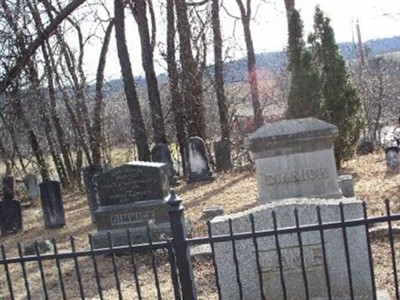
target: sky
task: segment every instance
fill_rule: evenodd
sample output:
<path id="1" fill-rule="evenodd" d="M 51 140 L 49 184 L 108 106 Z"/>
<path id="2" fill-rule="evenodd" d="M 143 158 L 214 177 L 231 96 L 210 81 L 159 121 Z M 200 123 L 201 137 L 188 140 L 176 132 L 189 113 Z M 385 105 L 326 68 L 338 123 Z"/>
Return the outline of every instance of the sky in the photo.
<path id="1" fill-rule="evenodd" d="M 363 42 L 372 39 L 400 35 L 400 0 L 295 0 L 295 5 L 300 12 L 304 25 L 305 35 L 312 31 L 314 9 L 317 3 L 331 20 L 337 42 L 351 41 L 356 36 L 355 23 L 359 22 Z M 252 0 L 252 7 L 254 20 L 251 24 L 254 45 L 256 53 L 283 50 L 287 43 L 287 27 L 286 14 L 283 0 Z M 224 39 L 225 53 L 232 59 L 238 59 L 244 57 L 246 53 L 244 47 L 243 30 L 240 22 L 236 21 L 221 9 L 221 23 Z M 140 52 L 140 43 L 137 33 L 137 27 L 132 17 L 126 20 L 128 47 L 130 52 L 134 76 L 142 76 Z M 114 35 L 111 43 L 105 72 L 108 79 L 120 77 L 120 69 L 117 56 Z M 93 44 L 86 57 L 85 63 L 89 78 L 94 78 L 100 49 L 99 45 Z M 234 16 L 239 16 L 239 11 L 235 0 L 223 0 L 224 7 Z M 157 73 L 165 72 L 165 65 L 162 60 L 159 52 L 156 48 L 155 56 Z M 158 42 L 164 43 L 165 39 L 164 28 L 162 22 L 158 22 Z M 157 10 L 161 7 L 158 3 L 165 2 L 161 0 L 152 0 Z M 158 11 L 157 16 L 166 15 L 162 12 Z"/>

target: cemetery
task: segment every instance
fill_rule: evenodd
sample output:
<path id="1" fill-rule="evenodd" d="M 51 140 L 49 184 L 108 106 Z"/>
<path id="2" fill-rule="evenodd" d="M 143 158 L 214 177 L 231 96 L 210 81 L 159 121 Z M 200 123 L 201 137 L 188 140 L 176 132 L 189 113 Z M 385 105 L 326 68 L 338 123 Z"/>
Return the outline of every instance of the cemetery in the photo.
<path id="1" fill-rule="evenodd" d="M 189 139 L 186 154 L 189 162 L 184 176 L 178 177 L 167 147 L 157 144 L 153 151 L 153 162 L 130 161 L 102 168 L 83 170 L 84 190 L 63 191 L 58 181 L 38 182 L 31 173 L 23 182 L 31 205 L 22 207 L 16 188 L 16 180 L 13 176 L 3 177 L 3 198 L 1 202 L 1 249 L 0 294 L 6 299 L 19 297 L 58 299 L 62 296 L 67 299 L 122 299 L 177 299 L 176 288 L 181 289 L 183 299 L 364 299 L 395 299 L 397 284 L 397 264 L 400 242 L 394 237 L 399 209 L 398 187 L 399 173 L 387 171 L 382 150 L 346 162 L 338 177 L 333 155 L 333 142 L 338 133 L 336 126 L 313 118 L 273 122 L 265 125 L 250 135 L 248 145 L 256 162 L 250 168 L 213 171 L 206 149 L 200 138 Z M 389 215 L 384 199 L 390 199 L 390 211 L 395 219 L 379 223 L 384 229 L 359 221 L 366 219 L 363 200 L 367 204 L 369 217 Z M 354 220 L 359 222 L 345 229 L 344 224 Z M 327 227 L 307 229 L 318 225 Z"/>

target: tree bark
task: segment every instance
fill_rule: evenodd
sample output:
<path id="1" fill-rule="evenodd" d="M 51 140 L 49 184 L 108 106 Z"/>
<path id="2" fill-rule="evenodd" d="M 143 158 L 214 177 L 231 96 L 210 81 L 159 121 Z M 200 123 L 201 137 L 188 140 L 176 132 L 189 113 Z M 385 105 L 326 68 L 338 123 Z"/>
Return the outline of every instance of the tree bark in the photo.
<path id="1" fill-rule="evenodd" d="M 222 52 L 222 42 L 220 21 L 219 12 L 219 0 L 212 0 L 212 24 L 214 44 L 214 65 L 215 87 L 217 98 L 217 102 L 219 110 L 220 121 L 221 131 L 221 139 L 230 139 L 230 130 L 228 118 L 228 109 L 226 103 L 225 93 L 224 88 L 223 67 Z"/>
<path id="2" fill-rule="evenodd" d="M 177 27 L 180 44 L 180 52 L 182 68 L 182 82 L 183 94 L 185 98 L 185 112 L 188 117 L 187 122 L 188 136 L 198 136 L 204 139 L 206 138 L 206 125 L 205 120 L 202 87 L 201 72 L 199 72 L 192 54 L 191 29 L 187 13 L 187 6 L 184 0 L 175 0 L 177 19 Z"/>
<path id="3" fill-rule="evenodd" d="M 252 38 L 250 26 L 251 10 L 251 0 L 247 0 L 245 9 L 242 0 L 236 0 L 241 14 L 241 19 L 243 27 L 246 47 L 247 53 L 248 67 L 249 81 L 251 92 L 252 103 L 254 115 L 254 124 L 256 128 L 260 127 L 264 124 L 259 98 L 258 84 L 257 75 L 256 60 Z"/>
<path id="4" fill-rule="evenodd" d="M 126 43 L 125 30 L 125 17 L 123 0 L 114 0 L 115 22 L 115 30 L 117 46 L 117 50 L 124 84 L 124 88 L 128 106 L 130 113 L 132 126 L 133 128 L 137 146 L 139 160 L 150 161 L 150 152 L 148 146 L 148 141 L 144 123 L 135 86 L 128 50 Z"/>
<path id="5" fill-rule="evenodd" d="M 149 104 L 151 112 L 152 122 L 154 133 L 154 137 L 155 143 L 167 143 L 164 124 L 164 119 L 162 111 L 161 103 L 156 74 L 154 68 L 153 48 L 151 44 L 147 17 L 146 0 L 133 0 L 134 6 L 133 4 L 132 11 L 137 23 L 141 42 L 142 62 L 143 69 L 145 72 L 147 87 Z"/>

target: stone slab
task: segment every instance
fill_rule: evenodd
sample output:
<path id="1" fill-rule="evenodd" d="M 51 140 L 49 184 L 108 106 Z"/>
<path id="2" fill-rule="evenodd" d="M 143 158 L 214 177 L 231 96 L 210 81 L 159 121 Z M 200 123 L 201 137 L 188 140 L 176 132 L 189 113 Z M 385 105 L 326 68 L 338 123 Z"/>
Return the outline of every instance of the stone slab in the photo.
<path id="1" fill-rule="evenodd" d="M 213 218 L 211 222 L 213 236 L 229 234 L 228 219 L 232 220 L 234 233 L 251 232 L 250 213 L 254 216 L 256 230 L 273 230 L 272 210 L 276 213 L 278 228 L 295 227 L 294 209 L 298 209 L 300 225 L 318 224 L 316 209 L 320 207 L 323 222 L 329 222 L 340 221 L 339 201 L 335 199 L 288 199 L 277 202 L 261 205 L 241 213 Z M 345 229 L 349 240 L 349 251 L 351 270 L 355 299 L 360 300 L 372 299 L 372 293 L 365 227 L 359 226 Z M 324 231 L 326 255 L 332 295 L 335 300 L 349 299 L 349 281 L 347 275 L 347 269 L 342 228 Z M 319 231 L 301 233 L 309 291 L 311 299 L 327 299 L 325 273 L 321 239 Z M 301 264 L 299 243 L 297 234 L 280 235 L 278 239 L 282 257 L 283 270 L 288 299 L 305 299 L 305 291 Z M 273 236 L 257 238 L 264 291 L 267 299 L 279 300 L 283 298 L 276 245 L 276 241 Z M 260 287 L 253 239 L 236 241 L 236 251 L 239 263 L 239 271 L 243 289 L 243 299 L 260 299 Z M 215 243 L 215 254 L 221 288 L 222 298 L 232 300 L 239 299 L 239 291 L 237 283 L 235 264 L 231 242 Z M 352 198 L 343 199 L 345 219 L 363 218 L 362 202 Z"/>
<path id="2" fill-rule="evenodd" d="M 166 166 L 164 163 L 134 161 L 120 166 L 99 175 L 95 177 L 97 184 L 100 206 L 115 205 L 131 203 L 139 201 L 162 199 L 167 199 L 169 196 L 169 185 Z"/>

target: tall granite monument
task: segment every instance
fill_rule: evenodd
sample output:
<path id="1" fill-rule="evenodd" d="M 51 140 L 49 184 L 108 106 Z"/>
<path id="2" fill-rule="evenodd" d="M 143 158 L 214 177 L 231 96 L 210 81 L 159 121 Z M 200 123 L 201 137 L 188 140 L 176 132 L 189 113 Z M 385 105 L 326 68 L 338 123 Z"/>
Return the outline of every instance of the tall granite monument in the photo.
<path id="1" fill-rule="evenodd" d="M 93 236 L 94 248 L 101 248 L 109 247 L 108 236 L 108 231 L 111 231 L 113 246 L 128 245 L 129 241 L 127 230 L 129 227 L 131 234 L 132 243 L 141 243 L 147 241 L 147 229 L 149 226 L 152 239 L 162 239 L 164 235 L 169 235 L 171 231 L 170 229 L 169 218 L 167 211 L 166 202 L 169 198 L 170 194 L 170 188 L 167 173 L 167 166 L 162 163 L 133 161 L 120 166 L 99 175 L 95 177 L 97 184 L 100 205 L 94 213 L 96 225 L 98 232 Z"/>
<path id="2" fill-rule="evenodd" d="M 259 195 L 259 205 L 252 209 L 231 215 L 215 217 L 211 222 L 212 235 L 224 235 L 230 233 L 229 227 L 231 222 L 234 234 L 252 231 L 250 219 L 251 214 L 254 219 L 255 230 L 274 230 L 276 221 L 276 228 L 282 228 L 318 224 L 318 209 L 323 222 L 339 222 L 352 219 L 363 218 L 363 209 L 362 202 L 354 198 L 341 198 L 338 182 L 333 150 L 333 140 L 338 134 L 337 126 L 312 118 L 281 121 L 264 125 L 250 136 L 250 146 L 256 161 L 256 173 Z M 258 237 L 259 266 L 257 263 L 256 252 L 253 239 L 236 241 L 234 250 L 231 242 L 215 243 L 215 257 L 217 265 L 222 299 L 261 299 L 261 289 L 267 299 L 306 299 L 304 274 L 307 278 L 307 283 L 309 299 L 328 299 L 328 282 L 332 300 L 350 299 L 349 273 L 351 276 L 354 299 L 361 300 L 373 299 L 369 264 L 367 239 L 364 226 L 355 226 L 345 230 L 351 241 L 347 247 L 342 228 L 326 230 L 323 242 L 319 230 L 301 233 L 302 243 L 296 233 L 279 235 L 279 252 L 276 238 L 272 236 Z M 235 255 L 238 261 L 242 295 L 237 284 L 237 271 L 235 267 Z M 282 281 L 286 282 L 286 293 L 282 287 Z M 351 264 L 348 270 L 347 254 Z M 261 280 L 258 275 L 261 271 Z"/>

